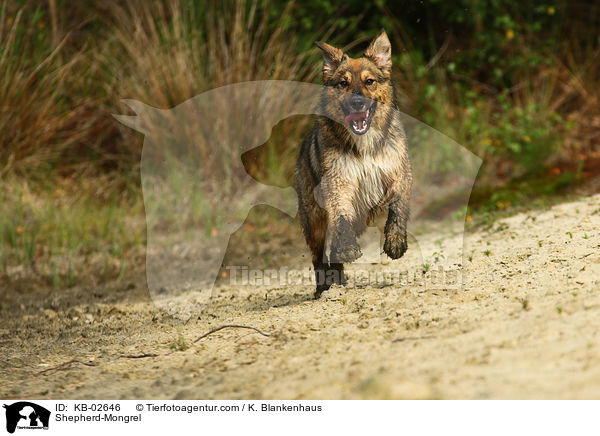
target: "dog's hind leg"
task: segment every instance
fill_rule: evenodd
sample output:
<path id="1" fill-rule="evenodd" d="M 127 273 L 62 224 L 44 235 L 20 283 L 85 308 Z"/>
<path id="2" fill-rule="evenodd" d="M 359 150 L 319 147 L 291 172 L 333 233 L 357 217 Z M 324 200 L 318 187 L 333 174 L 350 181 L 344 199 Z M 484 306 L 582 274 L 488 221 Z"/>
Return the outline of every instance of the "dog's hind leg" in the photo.
<path id="1" fill-rule="evenodd" d="M 333 284 L 338 284 L 342 285 L 346 283 L 344 272 L 343 264 L 339 263 L 335 263 L 329 264 L 323 261 L 322 258 L 323 254 L 316 256 L 316 260 L 313 260 L 313 264 L 315 271 L 316 290 L 314 295 L 315 299 L 318 299 L 324 291 L 328 290 Z"/>
<path id="2" fill-rule="evenodd" d="M 326 234 L 327 220 L 325 216 L 313 217 L 309 230 L 307 240 L 312 253 L 312 259 L 315 275 L 316 290 L 314 295 L 317 300 L 324 291 L 328 290 L 333 284 L 345 284 L 343 263 L 329 263 L 325 255 Z"/>
<path id="3" fill-rule="evenodd" d="M 325 291 L 331 286 L 331 282 L 328 285 L 327 274 L 329 267 L 325 254 L 326 222 L 325 220 L 314 219 L 311 223 L 307 239 L 308 244 L 311 250 L 315 276 L 316 290 L 314 295 L 317 300 L 321 295 Z"/>

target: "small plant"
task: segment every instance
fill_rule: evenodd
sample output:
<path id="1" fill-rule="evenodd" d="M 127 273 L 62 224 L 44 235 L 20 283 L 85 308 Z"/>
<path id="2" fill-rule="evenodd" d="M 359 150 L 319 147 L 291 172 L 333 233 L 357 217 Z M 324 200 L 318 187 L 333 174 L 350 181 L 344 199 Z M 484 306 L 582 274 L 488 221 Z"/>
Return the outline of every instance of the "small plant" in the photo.
<path id="1" fill-rule="evenodd" d="M 489 257 L 491 253 L 492 252 L 488 249 L 486 249 L 483 253 L 484 255 Z"/>
<path id="2" fill-rule="evenodd" d="M 70 259 L 68 263 L 67 278 L 67 283 L 69 287 L 72 287 L 75 283 L 76 278 L 74 270 L 73 263 Z"/>
<path id="3" fill-rule="evenodd" d="M 526 298 L 520 298 L 518 299 L 520 302 L 523 310 L 529 310 L 530 308 L 529 300 Z"/>
<path id="4" fill-rule="evenodd" d="M 437 263 L 441 260 L 439 259 L 443 259 L 446 257 L 443 254 L 436 251 L 436 252 L 433 253 L 434 261 L 436 263 Z"/>
<path id="5" fill-rule="evenodd" d="M 178 351 L 183 351 L 188 350 L 189 346 L 186 341 L 182 334 L 180 333 L 171 343 L 169 347 L 173 350 Z"/>
<path id="6" fill-rule="evenodd" d="M 59 272 L 59 267 L 58 262 L 54 262 L 52 270 L 52 278 L 51 276 L 52 285 L 54 288 L 58 288 L 61 284 Z"/>

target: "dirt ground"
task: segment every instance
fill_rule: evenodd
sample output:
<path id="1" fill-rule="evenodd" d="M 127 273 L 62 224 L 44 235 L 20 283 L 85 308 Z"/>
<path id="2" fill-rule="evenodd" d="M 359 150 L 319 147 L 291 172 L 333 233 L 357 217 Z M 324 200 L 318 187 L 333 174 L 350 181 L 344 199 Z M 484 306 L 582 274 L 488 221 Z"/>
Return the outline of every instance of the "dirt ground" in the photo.
<path id="1" fill-rule="evenodd" d="M 464 288 L 432 286 L 419 281 L 402 284 L 351 284 L 333 288 L 317 301 L 312 300 L 313 287 L 307 284 L 239 287 L 219 285 L 206 304 L 196 304 L 183 295 L 157 307 L 148 292 L 144 273 L 98 287 L 81 286 L 63 290 L 29 287 L 25 280 L 4 290 L 0 301 L 0 398 L 96 399 L 170 398 L 177 399 L 375 399 L 600 398 L 600 194 L 540 211 L 522 213 L 468 233 L 465 240 Z M 424 255 L 411 245 L 405 259 L 366 266 L 372 272 L 397 267 L 435 271 L 435 261 L 423 266 L 437 251 L 455 251 L 464 245 L 461 232 L 439 230 L 417 238 Z M 226 328 L 193 343 L 200 335 L 224 324 L 250 325 L 270 335 L 264 336 L 248 329 Z"/>

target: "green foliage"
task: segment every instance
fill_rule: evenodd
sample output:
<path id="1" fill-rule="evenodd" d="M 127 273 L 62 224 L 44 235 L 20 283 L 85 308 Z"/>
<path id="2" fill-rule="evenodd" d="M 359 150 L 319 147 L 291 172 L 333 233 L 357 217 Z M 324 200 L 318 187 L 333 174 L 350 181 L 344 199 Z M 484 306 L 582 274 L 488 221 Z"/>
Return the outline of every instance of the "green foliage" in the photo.
<path id="1" fill-rule="evenodd" d="M 480 1 L 466 0 L 447 2 L 431 0 L 430 5 L 435 5 L 435 14 L 438 20 L 448 22 L 452 30 L 459 37 L 464 48 L 456 54 L 452 68 L 459 74 L 475 75 L 478 80 L 483 81 L 499 88 L 510 87 L 516 82 L 516 75 L 549 62 L 549 58 L 543 55 L 544 50 L 554 48 L 560 41 L 560 33 L 564 8 L 561 2 L 551 0 L 537 5 L 526 2 L 514 2 L 503 0 Z M 535 44 L 535 51 L 528 50 Z"/>
<path id="2" fill-rule="evenodd" d="M 521 106 L 516 105 L 504 94 L 499 95 L 496 100 L 497 106 L 492 106 L 479 96 L 471 99 L 472 94 L 467 93 L 467 97 L 464 140 L 466 144 L 473 144 L 474 151 L 479 152 L 482 157 L 490 156 L 509 161 L 518 166 L 522 166 L 524 171 L 533 175 L 540 171 L 547 163 L 548 158 L 554 155 L 562 139 L 563 119 L 559 114 L 541 106 L 536 102 L 530 102 Z"/>

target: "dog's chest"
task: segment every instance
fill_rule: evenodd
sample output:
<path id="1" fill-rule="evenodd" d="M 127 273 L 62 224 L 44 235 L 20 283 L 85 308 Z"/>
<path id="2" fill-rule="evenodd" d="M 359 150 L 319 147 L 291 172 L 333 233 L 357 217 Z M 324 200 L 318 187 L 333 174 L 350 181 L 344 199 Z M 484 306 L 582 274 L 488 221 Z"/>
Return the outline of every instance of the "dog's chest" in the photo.
<path id="1" fill-rule="evenodd" d="M 366 211 L 380 205 L 387 200 L 388 189 L 391 183 L 397 176 L 398 169 L 400 160 L 397 152 L 394 147 L 387 147 L 381 152 L 374 155 L 368 154 L 361 156 L 347 154 L 341 155 L 335 165 L 337 174 L 346 186 L 352 186 L 354 191 L 355 207 L 360 210 Z"/>

